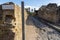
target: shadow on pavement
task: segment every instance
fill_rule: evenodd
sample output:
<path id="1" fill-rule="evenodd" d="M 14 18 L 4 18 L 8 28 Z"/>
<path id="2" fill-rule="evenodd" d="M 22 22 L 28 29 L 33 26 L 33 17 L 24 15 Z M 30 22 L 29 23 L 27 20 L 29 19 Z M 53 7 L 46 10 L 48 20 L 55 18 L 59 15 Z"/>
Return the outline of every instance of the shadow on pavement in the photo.
<path id="1" fill-rule="evenodd" d="M 30 14 L 27 18 L 26 23 L 26 25 L 32 25 L 30 26 L 34 25 L 30 16 Z"/>

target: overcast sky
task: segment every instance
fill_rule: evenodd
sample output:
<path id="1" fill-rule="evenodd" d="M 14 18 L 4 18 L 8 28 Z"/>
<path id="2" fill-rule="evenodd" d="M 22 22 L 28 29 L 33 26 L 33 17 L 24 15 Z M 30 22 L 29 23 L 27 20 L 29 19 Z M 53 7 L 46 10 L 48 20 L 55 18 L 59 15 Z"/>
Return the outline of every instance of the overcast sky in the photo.
<path id="1" fill-rule="evenodd" d="M 25 3 L 25 7 L 36 8 L 37 10 L 40 6 L 49 4 L 50 3 L 58 3 L 56 4 L 60 5 L 60 0 L 23 0 L 24 1 Z M 22 0 L 4 0 L 0 0 L 0 4 L 7 2 L 13 2 L 19 5 L 21 5 L 21 2 Z"/>

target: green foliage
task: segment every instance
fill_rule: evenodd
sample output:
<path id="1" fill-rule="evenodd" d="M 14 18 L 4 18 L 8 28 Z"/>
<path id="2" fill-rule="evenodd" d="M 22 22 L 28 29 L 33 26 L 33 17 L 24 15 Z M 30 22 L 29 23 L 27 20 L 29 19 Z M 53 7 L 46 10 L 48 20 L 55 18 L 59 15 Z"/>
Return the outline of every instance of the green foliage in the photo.
<path id="1" fill-rule="evenodd" d="M 28 12 L 28 14 L 32 15 L 34 13 L 32 12 Z"/>

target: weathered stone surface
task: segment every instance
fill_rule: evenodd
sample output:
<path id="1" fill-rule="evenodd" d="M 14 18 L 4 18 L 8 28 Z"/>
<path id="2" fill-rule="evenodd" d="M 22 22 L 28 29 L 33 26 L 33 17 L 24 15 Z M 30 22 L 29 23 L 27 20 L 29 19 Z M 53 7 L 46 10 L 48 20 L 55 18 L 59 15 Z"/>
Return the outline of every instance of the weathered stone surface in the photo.
<path id="1" fill-rule="evenodd" d="M 2 19 L 3 20 L 0 20 L 1 21 L 0 23 L 1 29 L 0 30 L 1 34 L 0 32 L 1 36 L 0 34 L 0 40 L 22 40 L 22 16 L 20 15 L 22 15 L 21 11 L 21 7 L 20 7 L 12 2 L 7 2 L 9 3 L 5 3 L 0 6 L 5 5 L 9 6 L 7 5 L 13 5 L 13 8 L 15 9 L 11 9 L 8 7 L 8 9 L 4 9 L 0 10 L 0 13 L 2 13 Z M 25 9 L 24 10 L 24 16 L 26 22 L 27 17 L 27 13 Z M 3 11 L 4 12 L 2 12 L 2 11 Z M 1 22 L 2 22 L 2 23 L 1 24 Z M 10 26 L 10 24 L 11 24 L 11 25 Z M 2 26 L 3 26 L 3 27 L 2 28 Z M 2 32 L 2 30 L 3 30 L 3 31 Z M 7 7 L 6 7 L 6 8 L 7 8 Z M 1 16 L 1 15 L 0 15 L 0 16 Z"/>
<path id="2" fill-rule="evenodd" d="M 38 16 L 42 18 L 51 22 L 58 23 L 59 21 L 59 15 L 58 10 L 59 12 L 58 8 L 59 9 L 57 5 L 58 4 L 52 3 L 48 4 L 47 6 L 43 6 L 39 9 L 38 14 Z"/>

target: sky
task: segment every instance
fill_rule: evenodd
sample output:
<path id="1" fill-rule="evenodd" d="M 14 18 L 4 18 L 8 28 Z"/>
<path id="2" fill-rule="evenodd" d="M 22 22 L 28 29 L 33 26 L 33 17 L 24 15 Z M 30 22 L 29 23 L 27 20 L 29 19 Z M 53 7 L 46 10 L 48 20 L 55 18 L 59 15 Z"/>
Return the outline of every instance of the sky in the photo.
<path id="1" fill-rule="evenodd" d="M 60 0 L 0 0 L 0 4 L 2 4 L 8 2 L 14 2 L 14 3 L 19 5 L 20 7 L 21 5 L 21 1 L 24 1 L 25 8 L 31 7 L 29 8 L 33 9 L 34 8 L 39 9 L 42 5 L 46 5 L 50 3 L 58 3 L 56 4 L 60 5 Z"/>

